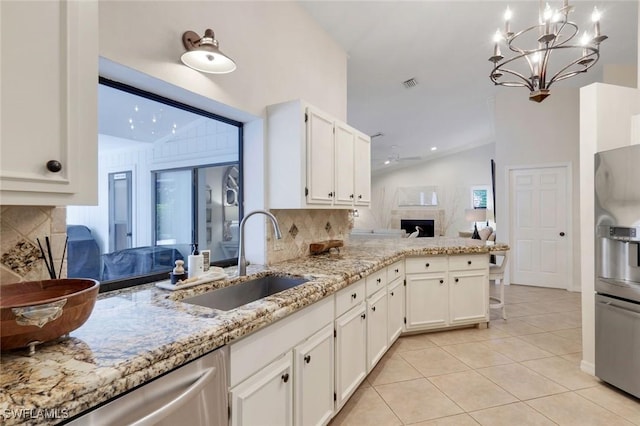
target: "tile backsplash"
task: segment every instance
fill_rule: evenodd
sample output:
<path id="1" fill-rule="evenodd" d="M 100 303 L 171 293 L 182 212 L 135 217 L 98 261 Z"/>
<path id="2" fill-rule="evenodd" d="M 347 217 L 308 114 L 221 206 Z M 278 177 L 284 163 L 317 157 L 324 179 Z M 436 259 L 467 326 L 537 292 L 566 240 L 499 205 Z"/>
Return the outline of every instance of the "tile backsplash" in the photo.
<path id="1" fill-rule="evenodd" d="M 42 258 L 37 239 L 45 246 L 45 236 L 50 238 L 53 261 L 57 275 L 59 271 L 64 249 L 66 234 L 66 208 L 62 207 L 34 206 L 0 206 L 0 285 L 17 282 L 38 280 L 50 278 Z M 62 276 L 66 276 L 66 264 L 62 264 Z"/>
<path id="2" fill-rule="evenodd" d="M 276 216 L 283 235 L 281 240 L 275 239 L 272 227 L 268 226 L 267 263 L 272 264 L 309 255 L 309 245 L 314 242 L 319 242 L 334 239 L 340 239 L 346 242 L 353 226 L 353 219 L 349 210 L 314 210 L 283 210 L 275 209 L 270 211 Z"/>
<path id="3" fill-rule="evenodd" d="M 38 238 L 44 246 L 45 236 L 50 236 L 56 274 L 60 267 L 66 235 L 66 207 L 0 206 L 0 285 L 17 282 L 40 280 L 49 278 L 37 241 Z M 280 240 L 275 240 L 272 227 L 268 226 L 267 263 L 272 264 L 309 255 L 309 247 L 310 243 L 336 239 L 347 240 L 353 225 L 353 218 L 349 210 L 330 210 L 272 210 L 278 221 L 284 237 Z M 66 261 L 62 269 L 62 276 L 66 277 Z"/>

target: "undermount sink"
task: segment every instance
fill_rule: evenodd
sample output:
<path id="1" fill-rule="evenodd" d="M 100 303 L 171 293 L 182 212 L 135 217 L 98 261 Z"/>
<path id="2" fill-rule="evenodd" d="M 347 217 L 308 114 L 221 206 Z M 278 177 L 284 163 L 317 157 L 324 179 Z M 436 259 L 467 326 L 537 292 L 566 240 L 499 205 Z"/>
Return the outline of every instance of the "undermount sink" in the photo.
<path id="1" fill-rule="evenodd" d="M 303 284 L 309 280 L 301 277 L 280 276 L 270 275 L 263 277 L 251 280 L 238 284 L 226 287 L 182 300 L 183 302 L 220 310 L 227 311 L 257 300 L 297 286 Z"/>

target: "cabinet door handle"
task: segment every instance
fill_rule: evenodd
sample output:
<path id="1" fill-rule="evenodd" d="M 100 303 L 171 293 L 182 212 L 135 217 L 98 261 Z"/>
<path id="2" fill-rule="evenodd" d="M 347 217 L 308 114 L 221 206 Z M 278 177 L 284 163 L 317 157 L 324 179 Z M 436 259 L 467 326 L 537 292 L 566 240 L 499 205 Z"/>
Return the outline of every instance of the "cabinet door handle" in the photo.
<path id="1" fill-rule="evenodd" d="M 391 292 L 390 295 L 393 296 L 394 296 L 394 292 Z"/>
<path id="2" fill-rule="evenodd" d="M 467 263 L 469 264 L 467 265 L 471 265 L 472 263 L 472 262 L 470 259 Z"/>
<path id="3" fill-rule="evenodd" d="M 427 268 L 431 265 L 428 263 L 426 263 L 425 266 Z"/>
<path id="4" fill-rule="evenodd" d="M 372 308 L 373 313 L 374 311 L 375 313 L 376 308 L 374 305 Z"/>
<path id="5" fill-rule="evenodd" d="M 332 198 L 334 194 L 335 193 L 331 192 L 328 194 L 329 198 Z"/>
<path id="6" fill-rule="evenodd" d="M 359 194 L 358 199 L 362 199 L 362 195 L 360 195 Z"/>
<path id="7" fill-rule="evenodd" d="M 381 278 L 379 278 L 376 280 L 379 285 L 381 282 Z"/>
<path id="8" fill-rule="evenodd" d="M 364 319 L 366 318 L 366 314 L 364 312 L 362 315 L 361 313 L 361 318 Z"/>
<path id="9" fill-rule="evenodd" d="M 46 163 L 46 167 L 48 171 L 55 173 L 60 172 L 62 169 L 62 165 L 59 161 L 55 160 L 50 160 Z"/>
<path id="10" fill-rule="evenodd" d="M 351 296 L 351 298 L 355 300 L 357 297 L 357 293 L 353 293 Z"/>
<path id="11" fill-rule="evenodd" d="M 284 373 L 281 377 L 284 383 L 287 383 L 289 379 L 289 375 L 288 373 Z"/>
<path id="12" fill-rule="evenodd" d="M 399 273 L 399 269 L 395 269 L 395 273 Z"/>
<path id="13" fill-rule="evenodd" d="M 439 283 L 442 284 L 444 283 L 444 280 L 440 279 L 442 280 L 439 280 Z"/>
<path id="14" fill-rule="evenodd" d="M 455 278 L 455 281 L 456 283 L 460 281 L 459 280 L 458 278 Z"/>
<path id="15" fill-rule="evenodd" d="M 354 198 L 354 194 L 350 194 L 350 198 L 353 199 Z"/>
<path id="16" fill-rule="evenodd" d="M 306 355 L 304 358 L 304 361 L 308 364 L 310 363 L 311 357 L 310 355 Z"/>

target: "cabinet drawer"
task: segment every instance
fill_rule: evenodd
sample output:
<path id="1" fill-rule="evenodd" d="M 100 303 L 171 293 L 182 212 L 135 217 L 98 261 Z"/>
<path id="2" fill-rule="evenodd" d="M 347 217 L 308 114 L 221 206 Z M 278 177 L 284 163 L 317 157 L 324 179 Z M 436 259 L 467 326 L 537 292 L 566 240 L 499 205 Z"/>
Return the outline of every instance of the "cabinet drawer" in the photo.
<path id="1" fill-rule="evenodd" d="M 446 272 L 448 269 L 448 261 L 447 256 L 439 256 L 435 257 L 410 257 L 405 259 L 406 273 L 442 272 Z"/>
<path id="2" fill-rule="evenodd" d="M 385 287 L 387 283 L 387 275 L 386 268 L 385 268 L 373 273 L 366 277 L 366 293 L 367 297 L 373 294 L 380 289 Z"/>
<path id="3" fill-rule="evenodd" d="M 335 316 L 336 318 L 361 302 L 365 300 L 365 280 L 362 279 L 357 282 L 343 289 L 336 293 L 335 304 Z"/>
<path id="4" fill-rule="evenodd" d="M 489 258 L 488 254 L 478 254 L 476 255 L 454 255 L 450 256 L 449 263 L 449 269 L 453 271 L 454 270 L 470 270 L 483 269 L 488 268 L 489 262 Z"/>
<path id="5" fill-rule="evenodd" d="M 405 273 L 405 268 L 404 261 L 399 261 L 387 267 L 387 283 L 392 283 L 396 278 L 404 277 Z"/>

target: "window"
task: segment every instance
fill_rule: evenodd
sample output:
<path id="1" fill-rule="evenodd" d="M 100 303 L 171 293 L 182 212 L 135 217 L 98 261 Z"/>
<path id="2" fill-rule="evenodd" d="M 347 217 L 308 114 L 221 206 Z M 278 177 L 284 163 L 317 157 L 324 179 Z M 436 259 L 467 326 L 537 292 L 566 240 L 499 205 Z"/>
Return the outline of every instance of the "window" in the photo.
<path id="1" fill-rule="evenodd" d="M 99 86 L 99 206 L 71 206 L 67 207 L 68 251 L 68 277 L 91 277 L 101 281 L 103 291 L 166 278 L 178 259 L 186 260 L 195 242 L 200 250 L 210 250 L 212 263 L 222 265 L 236 263 L 238 242 L 238 223 L 242 216 L 242 171 L 240 159 L 242 128 L 240 123 L 115 82 L 101 79 Z"/>

